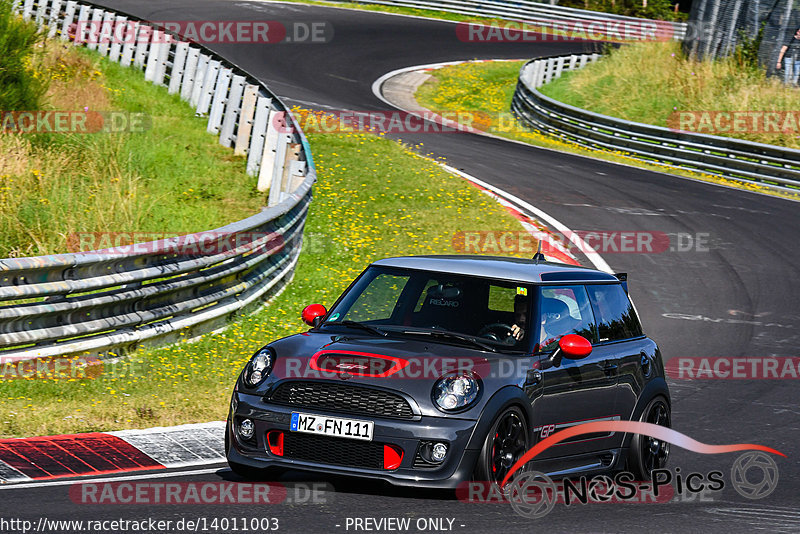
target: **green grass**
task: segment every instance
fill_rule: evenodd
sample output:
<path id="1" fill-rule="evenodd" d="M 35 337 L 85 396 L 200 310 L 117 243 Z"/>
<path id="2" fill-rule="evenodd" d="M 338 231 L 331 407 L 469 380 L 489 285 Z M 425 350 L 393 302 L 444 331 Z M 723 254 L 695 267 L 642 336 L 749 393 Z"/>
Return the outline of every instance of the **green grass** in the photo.
<path id="1" fill-rule="evenodd" d="M 518 79 L 519 70 L 524 62 L 499 61 L 495 62 L 470 62 L 446 67 L 429 72 L 432 77 L 419 87 L 415 95 L 419 104 L 428 109 L 438 112 L 472 112 L 473 126 L 494 135 L 542 147 L 661 172 L 665 172 L 693 178 L 771 194 L 785 195 L 754 184 L 746 184 L 709 175 L 659 164 L 643 162 L 623 152 L 588 149 L 537 131 L 531 131 L 516 121 L 510 113 L 511 102 Z M 581 73 L 577 73 L 545 86 L 544 93 L 577 106 L 587 105 L 582 96 L 573 94 L 569 82 Z M 629 95 L 628 88 L 618 85 L 614 98 L 635 108 L 640 105 Z M 601 86 L 614 83 L 612 75 L 598 81 L 597 92 L 604 91 Z M 664 98 L 655 87 L 650 89 L 651 98 L 655 100 Z M 637 73 L 646 69 L 640 65 Z M 593 68 L 597 63 L 586 68 Z"/>
<path id="2" fill-rule="evenodd" d="M 0 111 L 37 109 L 41 99 L 47 88 L 45 80 L 38 76 L 35 67 L 38 57 L 36 45 L 42 38 L 33 22 L 24 20 L 13 12 L 11 0 L 0 0 Z"/>
<path id="3" fill-rule="evenodd" d="M 800 90 L 786 87 L 779 79 L 767 78 L 762 69 L 750 67 L 737 56 L 713 62 L 699 62 L 684 58 L 679 43 L 650 43 L 624 47 L 615 50 L 601 61 L 594 63 L 579 71 L 570 73 L 541 89 L 543 93 L 559 101 L 603 114 L 638 122 L 667 127 L 679 124 L 670 120 L 678 111 L 790 111 L 796 113 L 800 106 Z M 750 132 L 710 132 L 701 130 L 701 133 L 713 133 L 758 142 L 800 149 L 800 129 L 791 134 Z"/>
<path id="4" fill-rule="evenodd" d="M 9 437 L 130 428 L 219 420 L 226 416 L 230 392 L 241 367 L 257 348 L 277 337 L 305 330 L 298 315 L 304 306 L 316 301 L 329 306 L 350 281 L 373 260 L 396 255 L 457 252 L 450 242 L 457 231 L 521 231 L 518 222 L 487 195 L 397 143 L 369 134 L 313 134 L 309 138 L 319 175 L 306 226 L 306 244 L 299 261 L 293 282 L 268 306 L 231 324 L 224 332 L 206 335 L 194 342 L 139 352 L 94 379 L 72 380 L 5 380 L 0 387 L 0 436 Z"/>
<path id="5" fill-rule="evenodd" d="M 50 78 L 50 89 L 44 109 L 79 111 L 118 111 L 146 114 L 151 126 L 141 133 L 48 134 L 0 136 L 0 257 L 41 255 L 66 252 L 69 235 L 87 232 L 136 232 L 177 234 L 212 229 L 254 214 L 265 204 L 265 195 L 256 191 L 256 178 L 245 175 L 245 158 L 234 156 L 230 149 L 220 146 L 216 137 L 206 132 L 206 119 L 198 117 L 177 95 L 167 95 L 165 89 L 146 82 L 141 71 L 114 64 L 87 50 L 68 47 L 59 43 L 48 43 L 48 54 L 43 74 Z"/>

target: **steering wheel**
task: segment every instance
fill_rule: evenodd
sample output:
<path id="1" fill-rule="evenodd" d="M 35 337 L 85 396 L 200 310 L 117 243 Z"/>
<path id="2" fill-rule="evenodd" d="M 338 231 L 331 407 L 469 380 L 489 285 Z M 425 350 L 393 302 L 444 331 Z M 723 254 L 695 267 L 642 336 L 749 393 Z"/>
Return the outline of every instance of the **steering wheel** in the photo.
<path id="1" fill-rule="evenodd" d="M 491 340 L 508 344 L 512 344 L 516 343 L 511 326 L 503 323 L 492 323 L 482 328 L 477 335 L 480 337 L 484 337 Z M 508 343 L 510 339 L 512 342 Z"/>

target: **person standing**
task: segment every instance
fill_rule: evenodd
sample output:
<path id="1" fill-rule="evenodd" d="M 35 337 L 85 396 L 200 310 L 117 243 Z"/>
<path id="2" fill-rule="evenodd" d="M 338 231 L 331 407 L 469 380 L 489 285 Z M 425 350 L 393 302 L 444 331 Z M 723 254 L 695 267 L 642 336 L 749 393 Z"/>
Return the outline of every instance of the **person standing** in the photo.
<path id="1" fill-rule="evenodd" d="M 784 79 L 786 84 L 796 85 L 800 76 L 800 28 L 797 28 L 795 32 L 789 40 L 782 46 L 777 63 L 777 69 L 781 69 L 783 63 Z"/>

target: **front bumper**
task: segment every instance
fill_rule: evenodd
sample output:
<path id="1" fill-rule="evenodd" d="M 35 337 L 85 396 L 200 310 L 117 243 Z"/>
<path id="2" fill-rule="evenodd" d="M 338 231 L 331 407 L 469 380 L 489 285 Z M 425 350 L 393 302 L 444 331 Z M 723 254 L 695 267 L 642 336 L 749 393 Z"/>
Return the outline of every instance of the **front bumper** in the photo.
<path id="1" fill-rule="evenodd" d="M 476 421 L 451 417 L 416 416 L 413 420 L 394 419 L 332 412 L 316 409 L 307 409 L 268 403 L 260 396 L 235 392 L 231 415 L 231 420 L 250 419 L 255 423 L 254 439 L 249 443 L 240 438 L 229 423 L 227 431 L 229 447 L 226 455 L 229 461 L 255 468 L 282 467 L 334 474 L 383 480 L 395 485 L 434 488 L 456 488 L 460 484 L 471 479 L 483 440 L 473 437 Z M 273 454 L 267 444 L 267 432 L 279 430 L 288 434 L 291 412 L 299 412 L 374 421 L 373 442 L 401 448 L 403 452 L 402 460 L 396 469 L 376 469 L 338 465 L 326 461 L 326 452 L 322 446 L 319 451 L 319 461 L 302 460 Z M 442 463 L 434 467 L 420 467 L 418 459 L 418 449 L 421 441 L 448 442 L 448 454 Z M 336 440 L 342 442 L 341 438 L 325 438 Z"/>

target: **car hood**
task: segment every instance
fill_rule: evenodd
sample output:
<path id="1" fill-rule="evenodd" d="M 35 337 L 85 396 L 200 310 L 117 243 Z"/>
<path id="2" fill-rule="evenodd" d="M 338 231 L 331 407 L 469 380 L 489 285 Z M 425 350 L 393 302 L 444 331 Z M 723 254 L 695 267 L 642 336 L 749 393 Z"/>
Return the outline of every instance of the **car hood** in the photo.
<path id="1" fill-rule="evenodd" d="M 481 400 L 463 415 L 471 418 L 482 406 L 496 390 L 507 385 L 523 386 L 525 371 L 535 365 L 532 358 L 478 350 L 468 347 L 409 336 L 397 337 L 381 337 L 369 335 L 334 334 L 311 331 L 281 339 L 268 345 L 277 358 L 268 380 L 258 388 L 258 393 L 267 394 L 280 382 L 288 380 L 330 380 L 346 384 L 389 389 L 403 393 L 417 404 L 422 415 L 442 415 L 431 399 L 432 386 L 443 376 L 452 373 L 468 371 L 478 378 L 481 384 Z"/>

